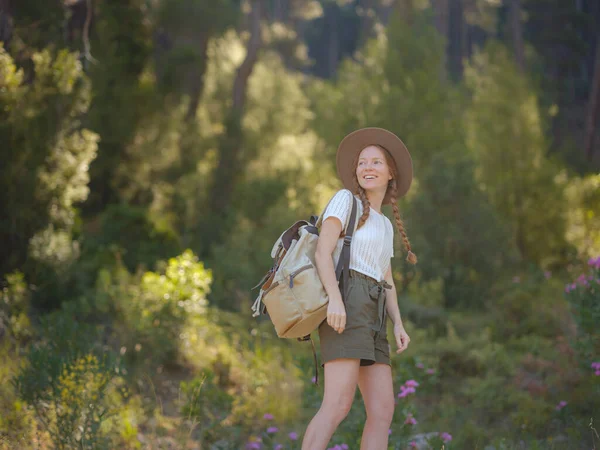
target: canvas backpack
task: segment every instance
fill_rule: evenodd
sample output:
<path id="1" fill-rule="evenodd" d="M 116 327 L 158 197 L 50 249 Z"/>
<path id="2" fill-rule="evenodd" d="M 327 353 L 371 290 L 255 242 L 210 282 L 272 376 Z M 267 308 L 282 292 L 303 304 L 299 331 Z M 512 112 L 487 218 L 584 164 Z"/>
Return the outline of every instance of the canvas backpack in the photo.
<path id="1" fill-rule="evenodd" d="M 274 244 L 270 254 L 273 259 L 273 265 L 255 288 L 260 287 L 260 291 L 252 307 L 253 317 L 268 313 L 279 338 L 295 338 L 299 340 L 311 340 L 316 367 L 316 355 L 310 334 L 326 319 L 327 314 L 328 296 L 318 274 L 315 262 L 315 254 L 319 232 L 327 205 L 320 217 L 312 216 L 308 221 L 300 220 L 284 231 Z M 350 247 L 353 234 L 356 228 L 357 200 L 353 197 L 352 208 L 343 239 L 343 245 L 335 271 L 342 295 L 345 300 L 345 288 L 348 284 L 349 276 Z M 316 382 L 318 379 L 318 371 L 316 370 Z"/>

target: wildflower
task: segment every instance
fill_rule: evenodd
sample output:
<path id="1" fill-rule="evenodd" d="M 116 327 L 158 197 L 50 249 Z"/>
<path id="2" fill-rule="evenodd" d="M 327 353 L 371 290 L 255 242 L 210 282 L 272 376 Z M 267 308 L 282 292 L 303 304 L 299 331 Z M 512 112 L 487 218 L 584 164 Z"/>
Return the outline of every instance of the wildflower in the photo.
<path id="1" fill-rule="evenodd" d="M 411 415 L 413 414 L 409 414 L 406 419 L 404 423 L 410 425 L 416 425 L 417 423 L 416 419 Z"/>
<path id="2" fill-rule="evenodd" d="M 274 418 L 274 416 L 273 415 L 269 413 L 265 413 L 263 417 L 266 420 L 273 420 Z"/>
<path id="3" fill-rule="evenodd" d="M 289 439 L 294 441 L 298 439 L 298 434 L 295 432 L 290 432 L 288 435 Z"/>
<path id="4" fill-rule="evenodd" d="M 261 443 L 256 441 L 251 441 L 246 444 L 246 449 L 249 450 L 260 450 L 262 447 Z"/>
<path id="5" fill-rule="evenodd" d="M 435 369 L 429 368 L 431 369 L 427 369 L 426 372 L 427 374 L 431 375 L 435 373 Z"/>
<path id="6" fill-rule="evenodd" d="M 440 436 L 444 443 L 446 443 L 452 440 L 452 435 L 446 432 L 442 432 Z"/>
<path id="7" fill-rule="evenodd" d="M 392 430 L 390 428 L 388 431 L 388 435 L 391 435 L 392 434 Z"/>
<path id="8" fill-rule="evenodd" d="M 562 400 L 557 405 L 555 409 L 558 411 L 559 411 L 565 407 L 568 403 L 566 401 Z"/>
<path id="9" fill-rule="evenodd" d="M 548 279 L 551 277 L 551 272 L 549 271 L 544 271 L 544 276 L 547 280 Z"/>
<path id="10" fill-rule="evenodd" d="M 313 376 L 311 381 L 312 381 L 313 384 L 316 384 L 317 380 L 316 376 Z"/>
<path id="11" fill-rule="evenodd" d="M 416 448 L 418 447 L 416 441 L 411 441 L 409 444 L 410 448 Z"/>
<path id="12" fill-rule="evenodd" d="M 272 427 L 268 427 L 266 431 L 268 431 L 266 432 L 270 434 L 277 433 L 279 431 L 277 427 L 273 426 Z"/>
<path id="13" fill-rule="evenodd" d="M 404 385 L 407 387 L 418 387 L 419 385 L 419 383 L 412 379 L 407 381 L 406 381 Z"/>
<path id="14" fill-rule="evenodd" d="M 592 362 L 591 364 L 591 368 L 595 370 L 599 370 L 600 368 L 600 362 Z"/>
<path id="15" fill-rule="evenodd" d="M 596 257 L 598 258 L 590 258 L 588 261 L 588 265 L 596 269 L 600 269 L 600 257 Z"/>
<path id="16" fill-rule="evenodd" d="M 400 387 L 401 391 L 398 395 L 398 398 L 402 398 L 406 397 L 410 394 L 415 393 L 416 391 L 414 387 L 408 387 L 402 386 Z"/>
<path id="17" fill-rule="evenodd" d="M 422 369 L 424 368 L 424 364 L 422 363 L 417 363 L 416 366 L 417 368 Z"/>
<path id="18" fill-rule="evenodd" d="M 283 450 L 283 445 L 281 444 L 276 444 L 274 448 L 274 450 Z"/>

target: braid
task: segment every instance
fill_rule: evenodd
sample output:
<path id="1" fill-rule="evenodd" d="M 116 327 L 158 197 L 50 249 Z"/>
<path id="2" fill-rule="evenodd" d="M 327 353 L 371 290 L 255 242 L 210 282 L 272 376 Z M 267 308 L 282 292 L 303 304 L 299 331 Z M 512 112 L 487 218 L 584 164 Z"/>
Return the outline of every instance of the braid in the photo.
<path id="1" fill-rule="evenodd" d="M 395 178 L 390 181 L 390 197 L 394 216 L 397 229 L 401 236 L 405 247 L 408 253 L 407 257 L 407 261 L 414 265 L 417 263 L 417 258 L 415 254 L 411 251 L 411 246 L 406 233 L 402 219 L 401 220 L 399 209 L 397 203 L 397 193 L 396 182 Z"/>

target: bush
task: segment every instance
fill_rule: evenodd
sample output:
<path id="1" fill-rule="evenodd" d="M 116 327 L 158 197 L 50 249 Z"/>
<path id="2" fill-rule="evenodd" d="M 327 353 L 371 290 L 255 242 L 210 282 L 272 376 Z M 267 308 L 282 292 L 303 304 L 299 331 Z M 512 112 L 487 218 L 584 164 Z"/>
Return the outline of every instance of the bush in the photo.
<path id="1" fill-rule="evenodd" d="M 600 257 L 593 258 L 588 261 L 589 270 L 588 274 L 582 273 L 576 280 L 565 287 L 566 298 L 570 306 L 571 314 L 577 326 L 577 334 L 574 346 L 577 350 L 580 361 L 585 365 L 589 365 L 595 362 L 592 358 L 598 358 L 600 351 Z M 600 365 L 597 370 L 600 374 Z"/>
<path id="2" fill-rule="evenodd" d="M 14 380 L 20 398 L 32 407 L 38 420 L 49 435 L 56 449 L 85 449 L 108 448 L 109 438 L 102 432 L 101 425 L 119 406 L 108 401 L 107 393 L 119 377 L 119 367 L 110 354 L 94 346 L 97 341 L 95 330 L 74 320 L 70 314 L 57 311 L 41 320 L 41 341 L 29 347 L 26 358 L 26 363 Z"/>

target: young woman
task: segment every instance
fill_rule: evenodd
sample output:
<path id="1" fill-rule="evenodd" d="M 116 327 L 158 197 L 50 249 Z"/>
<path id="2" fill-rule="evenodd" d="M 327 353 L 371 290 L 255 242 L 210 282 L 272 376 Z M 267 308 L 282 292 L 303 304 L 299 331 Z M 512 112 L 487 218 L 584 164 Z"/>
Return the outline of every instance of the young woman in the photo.
<path id="1" fill-rule="evenodd" d="M 381 212 L 382 205 L 391 203 L 397 230 L 402 237 L 408 255 L 407 260 L 415 265 L 416 257 L 412 251 L 400 217 L 397 202 L 409 189 L 412 179 L 412 161 L 408 151 L 400 139 L 391 132 L 378 128 L 366 128 L 354 132 L 344 138 L 337 151 L 337 170 L 345 189 L 337 192 L 324 212 L 315 258 L 317 269 L 329 297 L 327 319 L 319 328 L 322 360 L 324 364 L 324 397 L 321 407 L 308 426 L 302 444 L 302 450 L 324 450 L 338 426 L 350 410 L 357 384 L 361 392 L 367 415 L 361 442 L 361 450 L 387 450 L 388 434 L 395 406 L 386 325 L 387 316 L 391 317 L 398 354 L 406 349 L 410 340 L 402 324 L 390 264 L 393 253 L 393 240 L 394 232 L 391 222 Z M 350 278 L 344 300 L 335 276 L 335 267 L 343 242 L 339 237 L 345 233 L 354 197 L 359 198 L 357 216 L 359 220 L 350 245 Z"/>

